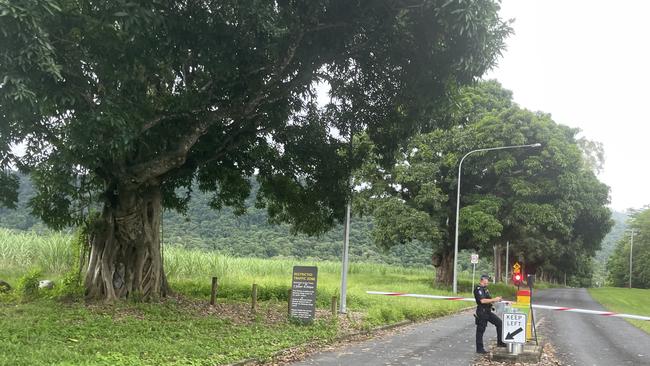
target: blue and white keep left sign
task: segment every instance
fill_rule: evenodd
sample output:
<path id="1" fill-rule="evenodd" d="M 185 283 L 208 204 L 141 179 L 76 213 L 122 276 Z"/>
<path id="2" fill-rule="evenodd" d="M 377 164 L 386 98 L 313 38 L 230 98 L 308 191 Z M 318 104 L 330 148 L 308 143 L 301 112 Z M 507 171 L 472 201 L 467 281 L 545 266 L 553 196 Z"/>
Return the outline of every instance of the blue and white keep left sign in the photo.
<path id="1" fill-rule="evenodd" d="M 526 333 L 527 315 L 524 313 L 503 313 L 503 324 L 502 341 L 506 343 L 519 343 L 524 344 L 526 341 Z"/>

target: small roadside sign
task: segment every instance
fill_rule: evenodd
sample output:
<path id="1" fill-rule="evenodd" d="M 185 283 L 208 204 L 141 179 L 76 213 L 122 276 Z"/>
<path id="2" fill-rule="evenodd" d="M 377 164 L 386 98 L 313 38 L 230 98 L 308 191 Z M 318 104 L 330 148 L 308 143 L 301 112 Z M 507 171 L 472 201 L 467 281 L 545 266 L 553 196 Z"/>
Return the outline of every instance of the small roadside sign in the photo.
<path id="1" fill-rule="evenodd" d="M 519 343 L 524 344 L 526 341 L 526 333 L 527 315 L 524 313 L 503 313 L 503 324 L 502 341 L 506 343 Z"/>
<path id="2" fill-rule="evenodd" d="M 479 255 L 477 254 L 471 254 L 471 262 L 472 264 L 476 264 L 478 263 Z"/>

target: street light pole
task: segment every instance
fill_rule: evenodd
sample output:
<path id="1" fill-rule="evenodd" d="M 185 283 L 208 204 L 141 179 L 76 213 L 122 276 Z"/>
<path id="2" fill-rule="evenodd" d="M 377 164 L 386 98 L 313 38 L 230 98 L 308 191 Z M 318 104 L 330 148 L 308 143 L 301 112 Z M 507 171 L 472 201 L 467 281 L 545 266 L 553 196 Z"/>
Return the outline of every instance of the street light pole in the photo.
<path id="1" fill-rule="evenodd" d="M 633 243 L 634 231 L 631 232 L 630 251 L 630 255 L 629 262 L 630 260 L 629 271 L 630 271 L 629 276 L 629 287 L 631 290 L 632 286 L 632 259 L 633 247 Z"/>
<path id="2" fill-rule="evenodd" d="M 467 153 L 461 158 L 458 169 L 456 210 L 455 233 L 454 256 L 453 281 L 453 293 L 457 295 L 457 267 L 458 263 L 457 259 L 458 255 L 459 221 L 460 199 L 461 175 L 462 164 L 465 158 L 474 153 L 479 152 L 483 152 L 488 151 L 510 149 L 516 148 L 535 147 L 539 147 L 542 145 L 539 143 L 535 143 L 536 144 L 517 145 L 498 147 L 479 149 L 473 150 Z"/>

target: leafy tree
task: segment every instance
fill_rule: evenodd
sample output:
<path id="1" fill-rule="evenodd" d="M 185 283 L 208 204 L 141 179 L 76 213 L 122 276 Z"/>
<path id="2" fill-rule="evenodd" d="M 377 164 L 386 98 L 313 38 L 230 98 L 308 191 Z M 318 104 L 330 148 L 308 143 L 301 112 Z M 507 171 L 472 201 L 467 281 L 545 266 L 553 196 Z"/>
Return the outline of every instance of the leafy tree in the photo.
<path id="1" fill-rule="evenodd" d="M 596 287 L 605 285 L 608 276 L 607 267 L 608 260 L 615 249 L 618 243 L 624 235 L 627 228 L 626 223 L 628 219 L 628 215 L 620 212 L 613 212 L 612 217 L 614 221 L 614 225 L 610 231 L 605 237 L 602 242 L 602 249 L 597 252 L 593 279 L 592 281 Z"/>
<path id="2" fill-rule="evenodd" d="M 628 229 L 623 236 L 618 242 L 614 250 L 607 263 L 608 277 L 608 282 L 613 285 L 619 287 L 628 287 L 630 278 L 630 249 L 632 249 L 632 286 L 636 288 L 642 288 L 646 289 L 650 288 L 650 208 L 647 207 L 637 212 L 633 212 L 627 223 Z M 634 231 L 633 244 L 632 241 L 632 231 Z"/>
<path id="3" fill-rule="evenodd" d="M 448 113 L 449 123 L 458 127 L 445 130 L 437 130 L 415 137 L 395 158 L 398 162 L 393 169 L 384 171 L 377 169 L 377 159 L 370 160 L 359 175 L 359 184 L 363 189 L 360 198 L 363 206 L 375 219 L 375 237 L 381 245 L 389 246 L 395 243 L 417 239 L 430 244 L 434 251 L 433 263 L 437 267 L 438 281 L 449 284 L 452 276 L 453 244 L 454 237 L 458 162 L 465 153 L 474 149 L 502 146 L 541 143 L 542 149 L 513 149 L 473 155 L 463 165 L 460 223 L 460 248 L 480 250 L 482 256 L 491 255 L 494 246 L 509 240 L 513 258 L 524 256 L 528 273 L 534 273 L 539 266 L 561 266 L 571 273 L 579 271 L 584 260 L 567 260 L 567 258 L 592 257 L 609 229 L 608 188 L 597 180 L 594 174 L 584 162 L 576 138 L 577 130 L 555 124 L 547 114 L 530 112 L 513 105 L 510 94 L 494 82 L 486 82 L 464 90 L 459 96 L 459 108 Z M 384 220 L 385 212 L 401 212 L 399 216 Z"/>
<path id="4" fill-rule="evenodd" d="M 430 113 L 440 108 L 456 85 L 473 80 L 493 65 L 511 28 L 498 17 L 498 3 L 492 0 L 360 1 L 189 1 L 109 1 L 25 0 L 20 7 L 10 0 L 0 0 L 0 127 L 1 202 L 8 206 L 15 202 L 16 179 L 6 170 L 13 166 L 30 173 L 37 193 L 30 204 L 34 213 L 54 228 L 81 223 L 96 202 L 103 206 L 92 226 L 91 253 L 85 283 L 88 298 L 121 299 L 137 291 L 144 298 L 165 295 L 167 288 L 158 244 L 161 207 L 185 211 L 196 180 L 200 191 L 213 192 L 210 207 L 232 206 L 241 213 L 250 190 L 249 179 L 255 172 L 260 183 L 259 205 L 267 207 L 271 221 L 290 223 L 297 232 L 322 233 L 343 217 L 349 175 L 356 162 L 339 156 L 345 144 L 333 131 L 365 130 L 379 151 L 390 157 L 396 146 L 425 123 L 436 124 Z M 317 107 L 315 86 L 318 82 L 329 83 L 332 102 L 324 111 Z M 24 157 L 11 154 L 11 145 L 22 142 L 27 145 Z"/>

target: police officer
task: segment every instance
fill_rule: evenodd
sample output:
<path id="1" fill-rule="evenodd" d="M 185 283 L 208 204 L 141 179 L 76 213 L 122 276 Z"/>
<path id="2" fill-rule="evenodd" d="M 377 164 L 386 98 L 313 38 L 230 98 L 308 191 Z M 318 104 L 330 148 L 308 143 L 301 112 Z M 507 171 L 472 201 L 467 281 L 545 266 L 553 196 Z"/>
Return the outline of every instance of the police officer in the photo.
<path id="1" fill-rule="evenodd" d="M 497 334 L 497 347 L 505 347 L 506 345 L 502 340 L 502 322 L 492 311 L 492 304 L 501 301 L 501 297 L 492 298 L 487 287 L 490 277 L 486 274 L 481 274 L 479 285 L 474 288 L 474 296 L 477 304 L 476 315 L 475 314 L 477 328 L 476 329 L 476 353 L 487 353 L 483 344 L 483 335 L 489 321 L 496 326 Z"/>

